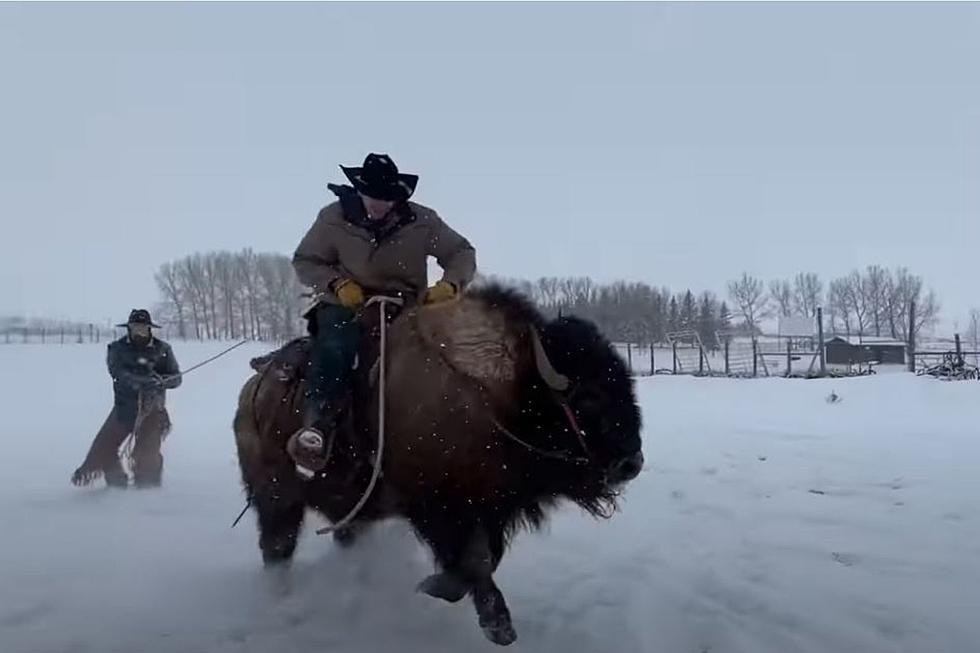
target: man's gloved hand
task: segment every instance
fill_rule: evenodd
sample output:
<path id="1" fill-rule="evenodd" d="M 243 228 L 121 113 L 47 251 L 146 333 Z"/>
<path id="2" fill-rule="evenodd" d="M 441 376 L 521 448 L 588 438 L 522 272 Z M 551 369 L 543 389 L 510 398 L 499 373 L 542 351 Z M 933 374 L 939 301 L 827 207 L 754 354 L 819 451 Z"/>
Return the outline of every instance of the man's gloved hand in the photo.
<path id="1" fill-rule="evenodd" d="M 139 383 L 139 390 L 159 390 L 164 388 L 164 379 L 158 375 L 154 374 L 142 378 Z"/>
<path id="2" fill-rule="evenodd" d="M 365 298 L 363 290 L 357 282 L 349 279 L 345 279 L 337 282 L 334 287 L 333 291 L 343 306 L 351 309 L 359 307 L 365 302 Z"/>
<path id="3" fill-rule="evenodd" d="M 455 298 L 457 294 L 457 289 L 452 283 L 445 281 L 440 281 L 426 291 L 423 302 L 429 304 L 439 303 L 451 300 Z"/>

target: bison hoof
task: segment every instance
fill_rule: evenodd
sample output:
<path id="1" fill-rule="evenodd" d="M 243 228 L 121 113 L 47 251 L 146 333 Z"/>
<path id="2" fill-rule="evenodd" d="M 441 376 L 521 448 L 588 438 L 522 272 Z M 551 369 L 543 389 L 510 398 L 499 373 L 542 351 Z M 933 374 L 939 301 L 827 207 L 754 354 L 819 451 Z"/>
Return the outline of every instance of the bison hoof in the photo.
<path id="1" fill-rule="evenodd" d="M 341 548 L 347 549 L 353 546 L 356 542 L 358 535 L 352 527 L 345 527 L 332 532 L 332 540 Z"/>
<path id="2" fill-rule="evenodd" d="M 502 615 L 487 621 L 481 620 L 480 624 L 483 631 L 488 640 L 495 644 L 502 646 L 507 646 L 515 642 L 517 638 L 516 632 L 508 616 Z"/>
<path id="3" fill-rule="evenodd" d="M 469 585 L 463 580 L 454 574 L 443 572 L 430 575 L 426 578 L 418 585 L 417 590 L 432 597 L 444 600 L 451 603 L 457 602 L 463 599 L 470 590 Z"/>
<path id="4" fill-rule="evenodd" d="M 270 550 L 268 551 L 262 551 L 263 564 L 267 568 L 277 568 L 289 566 L 291 559 L 290 554 L 274 550 Z"/>
<path id="5" fill-rule="evenodd" d="M 295 538 L 278 537 L 280 538 L 271 538 L 260 545 L 264 566 L 268 568 L 288 565 L 291 561 L 295 548 Z"/>

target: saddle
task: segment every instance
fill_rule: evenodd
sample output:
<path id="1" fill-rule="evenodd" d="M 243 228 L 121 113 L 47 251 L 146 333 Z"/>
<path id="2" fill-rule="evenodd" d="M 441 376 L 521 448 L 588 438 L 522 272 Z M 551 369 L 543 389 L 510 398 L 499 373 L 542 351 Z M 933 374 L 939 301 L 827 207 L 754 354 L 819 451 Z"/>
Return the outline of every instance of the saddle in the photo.
<path id="1" fill-rule="evenodd" d="M 264 355 L 252 358 L 249 363 L 250 367 L 257 373 L 263 373 L 270 370 L 281 382 L 293 382 L 305 378 L 305 369 L 309 366 L 310 353 L 312 349 L 312 336 L 304 336 L 293 339 L 281 347 Z"/>
<path id="2" fill-rule="evenodd" d="M 305 335 L 289 341 L 279 348 L 264 355 L 252 358 L 249 364 L 255 372 L 272 374 L 278 381 L 291 384 L 306 379 L 313 347 L 313 335 Z M 359 325 L 359 335 L 353 369 L 351 390 L 356 393 L 358 389 L 374 389 L 378 381 L 380 341 L 380 311 L 368 309 L 358 313 L 356 319 Z M 402 314 L 400 307 L 389 304 L 386 308 L 386 321 L 390 324 Z"/>

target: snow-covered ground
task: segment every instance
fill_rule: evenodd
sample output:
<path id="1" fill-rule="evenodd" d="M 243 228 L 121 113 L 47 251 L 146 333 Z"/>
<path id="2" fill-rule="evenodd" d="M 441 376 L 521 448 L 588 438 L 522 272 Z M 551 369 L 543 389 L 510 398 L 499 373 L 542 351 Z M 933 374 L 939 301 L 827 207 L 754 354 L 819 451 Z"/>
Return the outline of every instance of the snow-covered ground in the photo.
<path id="1" fill-rule="evenodd" d="M 834 381 L 644 378 L 637 382 L 647 424 L 644 438 L 648 468 L 631 486 L 621 514 L 599 523 L 569 506 L 558 513 L 546 533 L 521 535 L 497 574 L 520 633 L 516 651 L 715 653 L 875 652 L 958 653 L 977 650 L 980 639 L 980 383 L 947 383 L 896 374 Z M 111 402 L 101 345 L 1 345 L 0 350 L 0 444 L 0 650 L 4 653 L 111 652 L 451 652 L 489 650 L 469 604 L 450 606 L 412 593 L 415 583 L 431 570 L 428 558 L 404 527 L 395 523 L 378 529 L 351 551 L 336 550 L 330 540 L 305 532 L 288 586 L 262 571 L 251 514 L 233 531 L 229 525 L 242 506 L 230 423 L 238 388 L 249 372 L 245 360 L 263 348 L 245 347 L 192 374 L 169 398 L 175 427 L 165 446 L 165 487 L 155 491 L 78 490 L 67 484 Z M 186 367 L 223 346 L 174 343 L 179 358 Z M 835 405 L 824 400 L 833 389 L 844 399 Z"/>

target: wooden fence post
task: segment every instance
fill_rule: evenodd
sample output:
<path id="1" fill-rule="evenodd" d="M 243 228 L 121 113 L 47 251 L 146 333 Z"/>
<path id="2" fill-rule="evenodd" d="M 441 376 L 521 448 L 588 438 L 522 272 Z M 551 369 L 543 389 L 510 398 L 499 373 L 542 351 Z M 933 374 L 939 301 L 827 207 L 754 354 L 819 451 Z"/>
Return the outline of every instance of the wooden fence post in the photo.
<path id="1" fill-rule="evenodd" d="M 792 375 L 792 339 L 787 339 L 787 356 L 786 361 L 787 365 L 786 370 L 786 376 L 789 377 Z"/>
<path id="2" fill-rule="evenodd" d="M 677 346 L 677 341 L 675 340 L 672 344 L 672 348 L 673 360 L 672 364 L 673 368 L 673 373 L 677 374 L 678 369 Z"/>
<path id="3" fill-rule="evenodd" d="M 915 333 L 914 331 L 916 314 L 916 306 L 914 300 L 910 302 L 909 311 L 908 344 L 907 343 L 908 355 L 908 370 L 913 373 L 916 371 L 915 350 Z"/>
<path id="4" fill-rule="evenodd" d="M 753 360 L 753 378 L 757 377 L 758 373 L 758 346 L 756 338 L 753 336 L 752 342 Z"/>
<path id="5" fill-rule="evenodd" d="M 819 350 L 820 372 L 821 377 L 826 376 L 826 357 L 824 341 L 823 313 L 822 308 L 818 307 L 817 312 L 818 344 Z"/>
<path id="6" fill-rule="evenodd" d="M 730 345 L 731 337 L 726 335 L 724 343 L 725 369 L 725 375 L 730 377 Z"/>

